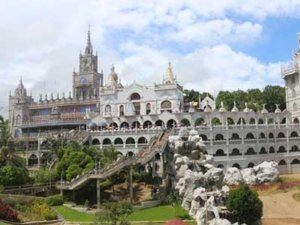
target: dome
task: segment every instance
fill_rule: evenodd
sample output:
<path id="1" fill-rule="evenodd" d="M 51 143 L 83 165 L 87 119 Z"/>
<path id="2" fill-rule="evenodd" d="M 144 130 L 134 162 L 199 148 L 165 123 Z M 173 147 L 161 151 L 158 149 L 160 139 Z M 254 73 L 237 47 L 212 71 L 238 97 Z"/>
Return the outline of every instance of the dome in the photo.
<path id="1" fill-rule="evenodd" d="M 221 108 L 220 106 L 219 112 L 226 112 L 226 109 L 225 109 L 223 101 L 221 103 Z"/>
<path id="2" fill-rule="evenodd" d="M 236 106 L 236 102 L 234 102 L 234 106 L 231 111 L 232 112 L 238 112 L 239 111 L 237 107 Z"/>

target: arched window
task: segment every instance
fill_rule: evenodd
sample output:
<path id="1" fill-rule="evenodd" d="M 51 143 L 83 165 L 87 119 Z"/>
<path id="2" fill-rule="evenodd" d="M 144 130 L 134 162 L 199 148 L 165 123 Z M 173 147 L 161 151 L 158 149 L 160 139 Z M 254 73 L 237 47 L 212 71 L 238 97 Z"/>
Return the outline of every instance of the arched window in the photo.
<path id="1" fill-rule="evenodd" d="M 271 146 L 269 149 L 269 153 L 272 153 L 270 154 L 275 153 L 275 151 L 274 147 Z"/>
<path id="2" fill-rule="evenodd" d="M 132 128 L 135 129 L 140 127 L 140 123 L 138 121 L 134 121 L 132 124 Z"/>
<path id="3" fill-rule="evenodd" d="M 268 120 L 268 124 L 274 124 L 274 119 L 273 118 L 269 118 Z"/>
<path id="4" fill-rule="evenodd" d="M 291 152 L 295 152 L 299 151 L 299 147 L 296 145 L 295 145 L 291 147 Z"/>
<path id="5" fill-rule="evenodd" d="M 200 126 L 204 124 L 205 122 L 203 118 L 198 118 L 197 120 L 196 118 L 195 125 L 196 126 Z"/>
<path id="6" fill-rule="evenodd" d="M 114 144 L 117 145 L 123 145 L 123 140 L 121 138 L 117 138 L 114 140 Z"/>
<path id="7" fill-rule="evenodd" d="M 245 154 L 246 155 L 255 155 L 256 153 L 254 149 L 252 148 L 248 148 Z"/>
<path id="8" fill-rule="evenodd" d="M 130 137 L 126 139 L 126 144 L 132 145 L 135 144 L 135 140 L 131 137 Z"/>
<path id="9" fill-rule="evenodd" d="M 258 123 L 259 124 L 264 124 L 264 120 L 261 118 L 259 118 Z"/>
<path id="10" fill-rule="evenodd" d="M 120 113 L 119 111 L 120 115 L 120 116 L 124 116 L 124 105 L 120 105 L 119 109 Z"/>
<path id="11" fill-rule="evenodd" d="M 298 137 L 298 133 L 295 131 L 293 131 L 290 136 L 293 137 Z"/>
<path id="12" fill-rule="evenodd" d="M 259 153 L 260 154 L 267 154 L 267 152 L 265 148 L 263 147 L 262 147 Z"/>
<path id="13" fill-rule="evenodd" d="M 231 137 L 232 140 L 239 140 L 240 138 L 238 134 L 237 133 L 233 133 Z"/>
<path id="14" fill-rule="evenodd" d="M 147 139 L 144 137 L 140 137 L 138 140 L 138 144 L 147 144 Z"/>
<path id="15" fill-rule="evenodd" d="M 111 113 L 111 106 L 110 105 L 106 105 L 105 108 L 105 115 L 110 115 Z"/>
<path id="16" fill-rule="evenodd" d="M 256 165 L 252 162 L 250 162 L 247 167 L 248 168 L 252 168 Z"/>
<path id="17" fill-rule="evenodd" d="M 203 141 L 207 141 L 208 139 L 206 135 L 202 134 L 199 136 L 201 137 Z"/>
<path id="18" fill-rule="evenodd" d="M 21 124 L 22 120 L 20 115 L 17 115 L 16 120 L 16 124 L 19 125 Z"/>
<path id="19" fill-rule="evenodd" d="M 279 160 L 281 161 L 277 164 L 280 166 L 288 165 L 287 164 L 285 160 Z"/>
<path id="20" fill-rule="evenodd" d="M 231 166 L 239 169 L 241 169 L 240 165 L 237 163 L 236 163 Z"/>
<path id="21" fill-rule="evenodd" d="M 214 156 L 226 156 L 226 155 L 222 149 L 218 149 L 215 154 Z"/>
<path id="22" fill-rule="evenodd" d="M 162 102 L 161 105 L 161 112 L 167 111 L 171 113 L 172 113 L 172 103 L 170 101 L 166 100 Z"/>
<path id="23" fill-rule="evenodd" d="M 92 145 L 100 145 L 100 141 L 97 139 L 93 139 L 92 141 Z"/>
<path id="24" fill-rule="evenodd" d="M 280 153 L 286 152 L 286 150 L 284 146 L 280 146 L 277 152 Z"/>
<path id="25" fill-rule="evenodd" d="M 238 122 L 236 123 L 239 124 L 246 124 L 246 123 L 244 118 L 239 118 Z"/>
<path id="26" fill-rule="evenodd" d="M 172 119 L 170 119 L 167 123 L 167 128 L 172 128 L 176 127 L 176 121 Z"/>
<path id="27" fill-rule="evenodd" d="M 158 160 L 162 159 L 161 158 L 160 154 L 158 153 L 155 154 L 155 159 Z"/>
<path id="28" fill-rule="evenodd" d="M 223 169 L 224 167 L 224 165 L 222 164 L 218 164 L 217 168 L 219 168 Z"/>
<path id="29" fill-rule="evenodd" d="M 151 113 L 151 103 L 147 103 L 146 106 L 146 113 L 147 115 Z"/>
<path id="30" fill-rule="evenodd" d="M 294 118 L 293 123 L 295 124 L 299 124 L 299 119 L 298 118 Z"/>
<path id="31" fill-rule="evenodd" d="M 28 159 L 28 165 L 29 167 L 36 166 L 38 163 L 38 157 L 34 154 L 30 155 L 30 157 Z"/>
<path id="32" fill-rule="evenodd" d="M 162 120 L 158 120 L 155 122 L 155 126 L 163 127 L 164 126 L 164 122 Z"/>
<path id="33" fill-rule="evenodd" d="M 211 124 L 214 125 L 221 125 L 222 124 L 219 118 L 215 117 L 211 120 Z"/>
<path id="34" fill-rule="evenodd" d="M 234 148 L 230 154 L 232 156 L 242 155 L 241 154 L 239 150 L 239 149 L 235 148 L 235 150 Z"/>
<path id="35" fill-rule="evenodd" d="M 105 138 L 103 141 L 103 145 L 111 145 L 112 143 L 110 139 L 109 138 Z"/>
<path id="36" fill-rule="evenodd" d="M 252 118 L 249 120 L 249 124 L 255 124 L 256 123 L 254 118 Z"/>
<path id="37" fill-rule="evenodd" d="M 299 164 L 300 164 L 300 160 L 298 159 L 293 159 L 291 163 L 292 165 Z"/>
<path id="38" fill-rule="evenodd" d="M 114 128 L 118 128 L 118 124 L 114 122 L 112 122 L 109 126 L 109 127 Z"/>
<path id="39" fill-rule="evenodd" d="M 251 133 L 249 133 L 246 135 L 246 139 L 255 139 L 254 135 Z"/>
<path id="40" fill-rule="evenodd" d="M 141 95 L 140 97 L 139 93 L 133 93 L 132 95 L 131 93 L 130 100 L 133 101 L 140 100 L 141 99 Z"/>
<path id="41" fill-rule="evenodd" d="M 234 125 L 235 124 L 233 119 L 230 117 L 228 117 L 227 120 L 228 125 Z"/>
<path id="42" fill-rule="evenodd" d="M 122 122 L 120 126 L 120 128 L 124 128 L 128 129 L 129 128 L 129 124 L 126 122 Z"/>
<path id="43" fill-rule="evenodd" d="M 284 138 L 285 137 L 284 133 L 280 132 L 278 135 L 278 138 Z"/>
<path id="44" fill-rule="evenodd" d="M 220 140 L 224 140 L 224 136 L 222 134 L 218 134 L 215 136 L 215 140 L 218 140 L 216 141 Z"/>
<path id="45" fill-rule="evenodd" d="M 265 137 L 265 135 L 262 131 L 259 136 L 260 139 L 264 139 Z"/>
<path id="46" fill-rule="evenodd" d="M 189 120 L 187 119 L 182 119 L 181 122 L 182 127 L 183 126 L 187 126 L 187 127 L 191 125 Z"/>
<path id="47" fill-rule="evenodd" d="M 273 139 L 274 138 L 274 134 L 273 133 L 269 133 L 268 137 L 270 138 L 268 139 Z"/>
<path id="48" fill-rule="evenodd" d="M 152 126 L 152 122 L 148 120 L 143 123 L 143 128 L 145 129 L 153 127 Z"/>

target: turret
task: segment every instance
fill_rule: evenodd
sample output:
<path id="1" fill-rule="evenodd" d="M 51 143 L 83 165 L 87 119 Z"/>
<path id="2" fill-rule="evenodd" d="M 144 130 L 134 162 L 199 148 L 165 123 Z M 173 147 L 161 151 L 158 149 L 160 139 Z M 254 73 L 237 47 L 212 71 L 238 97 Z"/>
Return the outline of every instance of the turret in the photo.
<path id="1" fill-rule="evenodd" d="M 173 84 L 175 81 L 174 75 L 172 69 L 171 63 L 169 61 L 168 66 L 166 73 L 166 76 L 164 82 L 166 84 Z"/>

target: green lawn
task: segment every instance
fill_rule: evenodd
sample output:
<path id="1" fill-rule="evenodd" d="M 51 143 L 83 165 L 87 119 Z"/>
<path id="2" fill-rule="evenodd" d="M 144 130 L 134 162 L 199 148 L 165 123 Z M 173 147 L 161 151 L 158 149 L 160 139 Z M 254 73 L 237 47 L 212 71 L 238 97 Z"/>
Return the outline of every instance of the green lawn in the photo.
<path id="1" fill-rule="evenodd" d="M 57 206 L 55 207 L 54 207 L 59 214 L 67 221 L 78 222 L 95 221 L 96 218 L 95 215 L 89 214 L 83 212 L 79 212 L 68 207 L 64 206 Z"/>
<path id="2" fill-rule="evenodd" d="M 162 205 L 155 207 L 146 209 L 138 210 L 129 215 L 128 220 L 131 221 L 166 221 L 174 218 L 174 209 L 172 206 L 168 205 Z M 191 219 L 186 211 L 179 206 L 176 206 L 176 216 L 183 219 Z"/>
<path id="3" fill-rule="evenodd" d="M 156 207 L 134 211 L 128 218 L 129 221 L 166 221 L 174 218 L 174 209 L 172 206 L 168 205 L 162 205 Z M 53 208 L 55 208 L 59 214 L 63 216 L 63 217 L 66 221 L 79 222 L 91 222 L 95 221 L 96 217 L 93 215 L 77 211 L 69 208 L 65 206 L 57 206 Z M 178 218 L 190 220 L 191 219 L 186 211 L 179 206 L 176 206 L 176 214 Z M 134 223 L 135 225 L 139 225 L 139 223 Z M 154 223 L 146 223 L 149 224 L 154 225 Z"/>
<path id="4" fill-rule="evenodd" d="M 1 221 L 0 221 L 0 225 L 9 225 L 5 223 Z"/>

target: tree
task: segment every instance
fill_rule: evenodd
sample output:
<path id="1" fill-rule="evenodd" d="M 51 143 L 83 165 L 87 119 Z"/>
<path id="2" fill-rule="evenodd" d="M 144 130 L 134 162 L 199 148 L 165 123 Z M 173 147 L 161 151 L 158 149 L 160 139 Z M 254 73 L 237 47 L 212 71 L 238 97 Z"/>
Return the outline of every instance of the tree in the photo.
<path id="1" fill-rule="evenodd" d="M 179 194 L 176 192 L 171 192 L 166 198 L 167 203 L 168 203 L 172 205 L 174 210 L 174 217 L 177 217 L 176 208 L 177 205 L 180 204 L 181 199 L 180 198 Z"/>
<path id="2" fill-rule="evenodd" d="M 58 161 L 55 168 L 56 169 L 57 177 L 61 177 L 61 176 L 65 179 L 70 180 L 81 174 L 82 172 L 86 172 L 91 170 L 95 167 L 95 163 L 93 157 L 93 156 L 97 155 L 97 153 L 95 149 L 90 147 L 83 147 L 78 143 L 74 142 L 70 142 L 66 147 L 62 147 L 57 151 Z"/>
<path id="3" fill-rule="evenodd" d="M 114 225 L 119 224 L 124 225 L 129 224 L 129 223 L 127 219 L 128 215 L 132 213 L 133 211 L 132 205 L 128 202 L 109 202 L 104 204 L 104 210 L 98 215 L 97 220 L 102 224 L 109 224 Z"/>
<path id="4" fill-rule="evenodd" d="M 226 203 L 227 208 L 232 212 L 236 221 L 240 223 L 245 223 L 249 225 L 256 223 L 262 216 L 263 212 L 262 210 L 263 208 L 263 204 L 259 198 L 257 192 L 253 190 L 250 189 L 248 185 L 244 184 L 243 184 L 238 188 L 230 191 L 228 199 Z"/>
<path id="5" fill-rule="evenodd" d="M 274 104 L 279 104 L 279 108 L 283 111 L 286 107 L 285 94 L 285 88 L 280 86 L 272 86 L 268 85 L 270 86 L 266 86 L 263 91 L 263 103 L 267 104 L 266 105 L 266 109 L 270 112 L 274 112 L 276 108 L 276 105 Z"/>

